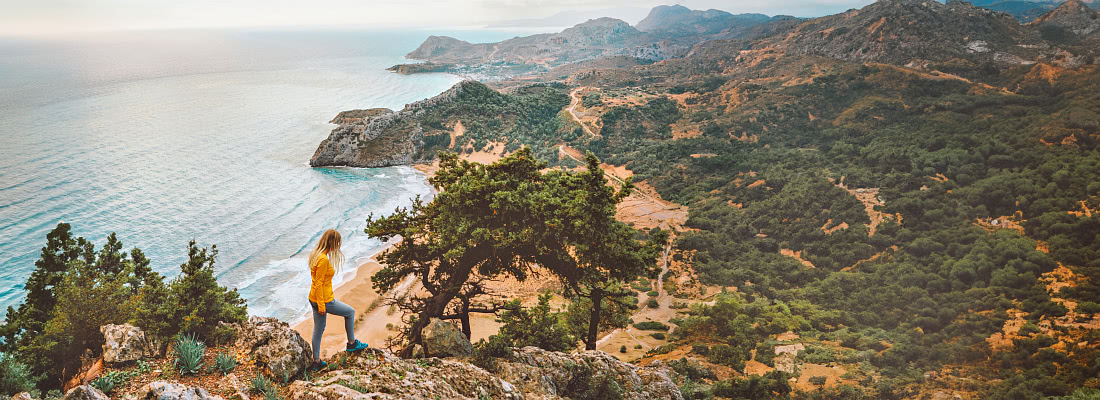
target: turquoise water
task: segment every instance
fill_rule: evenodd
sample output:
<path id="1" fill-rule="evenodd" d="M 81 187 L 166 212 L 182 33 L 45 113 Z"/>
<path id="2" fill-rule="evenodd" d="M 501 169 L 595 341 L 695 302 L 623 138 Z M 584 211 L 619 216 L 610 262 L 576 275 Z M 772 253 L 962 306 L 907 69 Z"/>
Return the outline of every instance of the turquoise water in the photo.
<path id="1" fill-rule="evenodd" d="M 106 34 L 71 40 L 41 41 L 0 40 L 0 308 L 16 304 L 23 298 L 23 287 L 49 231 L 59 222 L 71 223 L 75 233 L 102 244 L 109 232 L 116 232 L 127 248 L 140 247 L 163 275 L 176 276 L 189 239 L 218 247 L 217 275 L 221 284 L 239 289 L 249 301 L 250 313 L 293 320 L 305 313 L 309 279 L 304 259 L 322 230 L 335 227 L 345 235 L 344 251 L 350 261 L 367 258 L 384 245 L 362 234 L 367 214 L 391 212 L 417 195 L 430 196 L 431 190 L 422 177 L 409 167 L 373 169 L 312 169 L 307 162 L 318 144 L 334 126 L 326 123 L 340 110 L 373 107 L 401 108 L 404 104 L 437 94 L 458 81 L 456 76 L 437 74 L 403 76 L 384 71 L 433 32 L 289 32 L 191 31 Z M 512 35 L 503 32 L 446 32 L 473 41 L 499 40 Z M 353 276 L 357 263 L 348 262 L 341 280 Z"/>

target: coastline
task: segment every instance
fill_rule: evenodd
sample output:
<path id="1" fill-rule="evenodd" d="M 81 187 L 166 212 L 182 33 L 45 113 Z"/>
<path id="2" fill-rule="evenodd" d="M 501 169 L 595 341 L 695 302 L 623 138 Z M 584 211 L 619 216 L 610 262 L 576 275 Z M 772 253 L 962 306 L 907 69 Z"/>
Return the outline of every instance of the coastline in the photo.
<path id="1" fill-rule="evenodd" d="M 382 253 L 398 244 L 401 240 L 394 240 L 384 246 L 359 265 L 354 277 L 334 286 L 333 290 L 335 299 L 352 307 L 356 312 L 355 336 L 359 340 L 375 348 L 385 347 L 387 338 L 395 333 L 386 326 L 398 326 L 402 325 L 402 315 L 400 311 L 389 312 L 384 302 L 385 293 L 376 293 L 372 285 L 372 276 L 385 266 L 375 259 Z M 346 334 L 343 328 L 343 318 L 339 317 L 329 318 L 321 342 L 321 354 L 323 359 L 345 350 Z M 311 342 L 314 323 L 311 312 L 307 312 L 290 324 L 307 342 Z M 415 164 L 411 166 L 421 174 L 425 180 L 431 177 L 438 168 L 438 161 L 430 165 Z M 407 280 L 394 290 L 409 291 L 412 282 Z"/>

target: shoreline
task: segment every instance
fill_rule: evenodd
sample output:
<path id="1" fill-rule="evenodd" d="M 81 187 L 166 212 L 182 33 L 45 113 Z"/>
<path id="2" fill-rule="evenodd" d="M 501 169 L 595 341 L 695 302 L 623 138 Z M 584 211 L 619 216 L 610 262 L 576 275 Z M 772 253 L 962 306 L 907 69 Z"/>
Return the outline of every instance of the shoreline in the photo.
<path id="1" fill-rule="evenodd" d="M 334 298 L 339 301 L 353 308 L 356 312 L 355 335 L 357 339 L 375 348 L 384 348 L 388 337 L 394 333 L 386 325 L 398 326 L 402 325 L 402 315 L 400 311 L 389 312 L 384 302 L 385 294 L 376 293 L 372 285 L 372 276 L 385 266 L 376 259 L 379 255 L 401 242 L 397 239 L 385 244 L 382 248 L 369 256 L 365 262 L 360 263 L 353 277 L 333 287 Z M 343 351 L 347 340 L 342 317 L 328 318 L 321 342 L 321 358 L 323 359 Z M 305 313 L 289 323 L 307 342 L 311 342 L 314 324 L 311 310 Z M 435 171 L 418 168 L 422 164 L 413 164 L 412 167 L 421 174 L 425 181 L 433 175 Z M 396 290 L 408 290 L 411 282 L 407 279 Z"/>

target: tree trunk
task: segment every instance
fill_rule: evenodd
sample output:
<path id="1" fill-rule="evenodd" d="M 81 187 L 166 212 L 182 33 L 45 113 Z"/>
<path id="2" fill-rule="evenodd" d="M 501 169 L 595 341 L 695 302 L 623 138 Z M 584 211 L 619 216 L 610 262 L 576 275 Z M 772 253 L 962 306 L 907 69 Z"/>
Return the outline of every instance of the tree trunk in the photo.
<path id="1" fill-rule="evenodd" d="M 472 332 L 470 318 L 470 298 L 462 298 L 462 308 L 460 313 L 460 317 L 462 329 L 462 331 L 466 336 L 468 340 L 472 341 Z"/>
<path id="2" fill-rule="evenodd" d="M 408 358 L 412 356 L 414 345 L 422 343 L 422 331 L 428 324 L 433 317 L 437 318 L 444 315 L 447 306 L 460 292 L 469 275 L 473 267 L 473 263 L 466 266 L 462 266 L 449 278 L 439 294 L 433 296 L 426 302 L 424 310 L 419 313 L 416 321 L 410 329 L 409 334 L 409 343 L 399 352 L 399 356 L 403 358 Z"/>
<path id="3" fill-rule="evenodd" d="M 585 341 L 585 350 L 595 350 L 596 346 L 599 323 L 601 317 L 603 292 L 597 289 L 593 290 L 590 297 L 592 304 L 587 337 Z"/>

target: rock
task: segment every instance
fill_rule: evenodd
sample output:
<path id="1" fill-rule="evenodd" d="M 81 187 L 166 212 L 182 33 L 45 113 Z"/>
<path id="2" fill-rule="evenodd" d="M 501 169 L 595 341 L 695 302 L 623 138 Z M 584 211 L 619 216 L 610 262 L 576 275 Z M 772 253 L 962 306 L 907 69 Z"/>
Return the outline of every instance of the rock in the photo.
<path id="1" fill-rule="evenodd" d="M 461 357 L 473 355 L 473 347 L 469 340 L 455 325 L 433 317 L 422 332 L 424 353 L 429 356 L 436 357 Z"/>
<path id="2" fill-rule="evenodd" d="M 683 399 L 678 387 L 671 378 L 669 369 L 661 366 L 641 367 L 625 363 L 602 351 L 587 351 L 572 353 L 552 352 L 530 346 L 519 349 L 515 349 L 512 356 L 497 362 L 497 376 L 516 385 L 518 390 L 524 393 L 533 393 L 541 396 L 576 397 L 577 393 L 567 393 L 571 383 L 576 384 L 578 379 L 586 379 L 605 377 L 612 379 L 622 388 L 624 399 Z"/>
<path id="3" fill-rule="evenodd" d="M 241 400 L 250 400 L 250 396 L 248 394 L 248 390 L 241 382 L 235 373 L 230 373 L 223 378 L 219 385 L 222 392 L 232 392 Z"/>
<path id="4" fill-rule="evenodd" d="M 118 325 L 110 324 L 99 327 L 106 341 L 103 345 L 103 361 L 108 365 L 114 366 L 128 364 L 147 357 L 155 356 L 155 350 L 143 331 L 139 328 L 129 324 Z"/>
<path id="5" fill-rule="evenodd" d="M 173 383 L 162 381 L 154 381 L 141 388 L 138 394 L 140 400 L 224 400 L 219 396 L 213 395 L 204 389 L 177 383 Z"/>
<path id="6" fill-rule="evenodd" d="M 16 394 L 11 397 L 11 400 L 33 400 L 33 398 L 30 393 L 26 392 L 22 392 Z"/>
<path id="7" fill-rule="evenodd" d="M 932 400 L 961 400 L 963 396 L 947 391 L 939 390 L 932 393 L 932 395 L 927 399 Z"/>
<path id="8" fill-rule="evenodd" d="M 233 325 L 237 330 L 237 338 L 236 345 L 248 350 L 259 367 L 266 368 L 272 378 L 279 380 L 289 379 L 297 376 L 309 368 L 312 358 L 312 350 L 310 344 L 306 341 L 286 323 L 274 318 L 266 318 L 253 316 L 246 322 L 239 323 Z"/>
<path id="9" fill-rule="evenodd" d="M 63 400 L 111 400 L 108 396 L 98 389 L 90 385 L 82 385 L 70 389 L 64 396 Z"/>
<path id="10" fill-rule="evenodd" d="M 401 359 L 387 350 L 369 349 L 357 355 L 350 356 L 342 369 L 328 372 L 316 377 L 313 382 L 297 381 L 289 386 L 289 398 L 297 400 L 325 400 L 341 398 L 402 399 L 483 399 L 546 399 L 579 398 L 576 389 L 587 389 L 582 386 L 591 377 L 613 379 L 622 389 L 622 396 L 627 399 L 683 399 L 678 388 L 669 376 L 670 370 L 663 367 L 640 367 L 624 363 L 605 353 L 598 351 L 575 353 L 551 352 L 532 347 L 515 350 L 513 356 L 497 360 L 495 372 L 490 372 L 460 359 L 447 358 Z"/>

